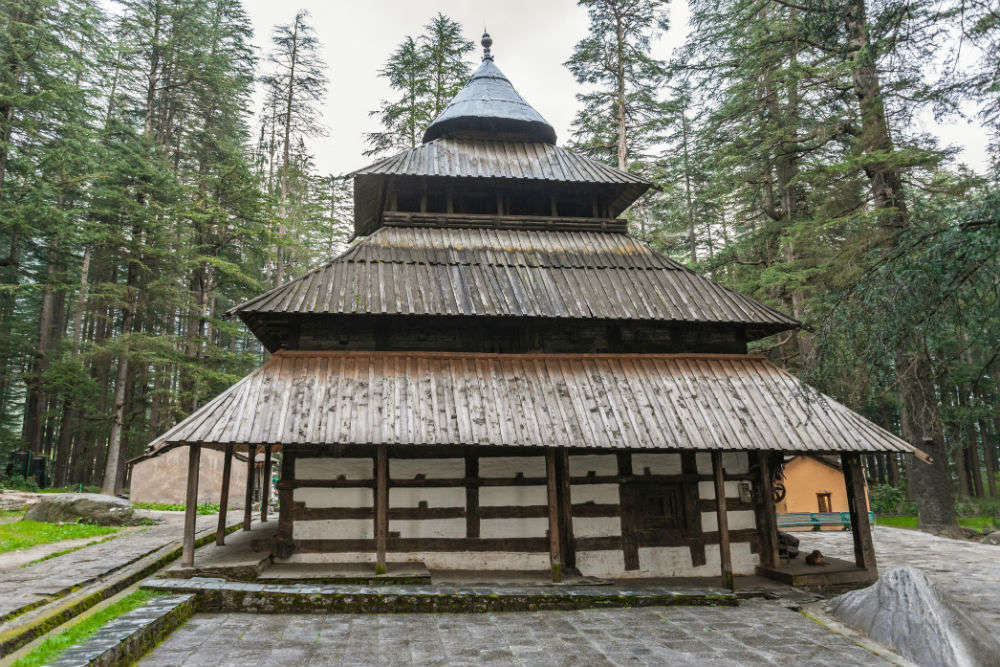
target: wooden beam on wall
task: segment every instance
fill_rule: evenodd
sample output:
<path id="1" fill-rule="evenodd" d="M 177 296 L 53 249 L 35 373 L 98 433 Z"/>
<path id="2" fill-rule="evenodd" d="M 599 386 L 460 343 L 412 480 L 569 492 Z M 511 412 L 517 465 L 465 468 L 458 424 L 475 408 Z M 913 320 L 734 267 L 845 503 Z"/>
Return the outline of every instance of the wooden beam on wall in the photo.
<path id="1" fill-rule="evenodd" d="M 220 501 L 220 505 L 215 542 L 217 546 L 224 546 L 225 542 L 226 525 L 231 476 L 233 456 L 233 450 L 232 446 L 227 446 L 224 456 L 224 461 L 221 484 Z"/>
<path id="2" fill-rule="evenodd" d="M 386 549 L 388 534 L 388 459 L 386 445 L 379 445 L 376 450 L 375 467 L 376 489 L 375 510 L 376 574 L 383 574 L 387 572 L 386 559 Z"/>
<path id="3" fill-rule="evenodd" d="M 271 460 L 272 452 L 271 445 L 265 445 L 265 454 L 264 465 L 261 474 L 262 495 L 261 498 L 261 522 L 267 522 L 268 518 L 268 508 L 270 492 L 271 474 Z"/>
<path id="4" fill-rule="evenodd" d="M 715 450 L 711 452 L 714 481 L 719 539 L 721 573 L 723 586 L 731 590 L 735 590 L 731 556 L 730 539 L 728 527 L 725 481 L 725 475 L 722 460 L 722 451 Z"/>
<path id="5" fill-rule="evenodd" d="M 847 494 L 856 564 L 860 568 L 867 570 L 873 577 L 877 575 L 877 568 L 865 493 L 865 483 L 860 454 L 841 454 L 841 457 Z"/>
<path id="6" fill-rule="evenodd" d="M 189 445 L 189 454 L 187 484 L 185 500 L 185 512 L 182 557 L 182 567 L 193 567 L 194 563 L 195 537 L 197 514 L 198 488 L 200 469 L 200 456 L 201 450 L 200 445 Z"/>
<path id="7" fill-rule="evenodd" d="M 561 552 L 561 543 L 559 527 L 560 519 L 558 496 L 558 485 L 556 461 L 556 449 L 551 447 L 546 449 L 547 492 L 549 535 L 549 546 L 551 573 L 553 582 L 558 582 L 562 580 L 562 574 L 563 560 Z"/>
<path id="8" fill-rule="evenodd" d="M 242 531 L 250 531 L 252 523 L 252 509 L 254 485 L 255 458 L 256 454 L 256 447 L 248 447 L 247 454 L 247 467 L 244 515 Z"/>

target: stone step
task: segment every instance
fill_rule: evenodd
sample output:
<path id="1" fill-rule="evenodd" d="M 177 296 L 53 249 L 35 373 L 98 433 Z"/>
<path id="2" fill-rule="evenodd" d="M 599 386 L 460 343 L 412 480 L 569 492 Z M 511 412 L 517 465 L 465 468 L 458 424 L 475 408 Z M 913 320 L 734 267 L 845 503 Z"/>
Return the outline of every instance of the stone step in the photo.
<path id="1" fill-rule="evenodd" d="M 740 602 L 732 592 L 711 588 L 674 589 L 658 586 L 578 586 L 574 585 L 500 586 L 470 586 L 402 584 L 398 585 L 362 585 L 235 583 L 219 578 L 192 578 L 188 579 L 156 579 L 145 582 L 143 588 L 174 593 L 198 593 L 200 612 L 304 613 L 488 612 L 683 605 L 712 606 L 734 606 Z"/>
<path id="2" fill-rule="evenodd" d="M 361 584 L 376 585 L 411 584 L 430 583 L 431 573 L 422 562 L 414 562 L 386 563 L 387 573 L 377 574 L 372 563 L 317 563 L 283 562 L 277 560 L 272 564 L 264 567 L 258 576 L 257 581 L 263 583 Z"/>

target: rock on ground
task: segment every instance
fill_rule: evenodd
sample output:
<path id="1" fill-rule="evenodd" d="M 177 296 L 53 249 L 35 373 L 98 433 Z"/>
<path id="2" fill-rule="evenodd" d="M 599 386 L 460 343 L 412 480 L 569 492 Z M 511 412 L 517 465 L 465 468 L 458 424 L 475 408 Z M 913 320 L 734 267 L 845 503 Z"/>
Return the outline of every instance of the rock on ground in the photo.
<path id="1" fill-rule="evenodd" d="M 30 507 L 23 519 L 53 523 L 71 523 L 79 521 L 100 525 L 125 525 L 133 522 L 133 511 L 128 501 L 114 496 L 85 493 L 70 493 L 66 494 L 49 494 Z"/>
<path id="2" fill-rule="evenodd" d="M 921 571 L 911 567 L 902 567 L 887 572 L 873 585 L 867 588 L 846 593 L 831 600 L 827 605 L 827 611 L 842 621 L 866 633 L 874 639 L 889 646 L 917 664 L 928 667 L 972 667 L 1000 665 L 1000 644 L 987 627 L 964 611 L 945 593 L 936 589 Z"/>

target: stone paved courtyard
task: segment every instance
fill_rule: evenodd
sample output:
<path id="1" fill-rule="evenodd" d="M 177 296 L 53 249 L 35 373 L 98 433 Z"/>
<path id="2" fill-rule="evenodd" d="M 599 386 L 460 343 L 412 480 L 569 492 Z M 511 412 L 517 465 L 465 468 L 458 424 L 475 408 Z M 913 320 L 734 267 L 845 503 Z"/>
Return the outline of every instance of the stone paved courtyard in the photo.
<path id="1" fill-rule="evenodd" d="M 939 537 L 918 531 L 881 526 L 875 526 L 873 536 L 877 562 L 881 573 L 893 568 L 909 565 L 922 570 L 935 585 L 957 599 L 963 608 L 1000 633 L 1000 546 Z M 800 548 L 804 553 L 817 548 L 827 555 L 843 558 L 852 558 L 853 549 L 850 532 L 796 532 L 801 541 Z"/>
<path id="2" fill-rule="evenodd" d="M 22 568 L 23 563 L 12 560 L 5 565 L 0 563 L 0 617 L 22 606 L 50 596 L 67 589 L 78 587 L 88 582 L 166 545 L 180 540 L 183 521 L 183 512 L 141 512 L 140 515 L 162 519 L 162 524 L 129 531 L 110 540 Z M 197 528 L 201 530 L 213 527 L 218 519 L 214 514 L 197 517 Z M 70 548 L 58 542 L 53 544 L 63 549 Z M 81 541 L 74 541 L 74 547 Z"/>
<path id="3" fill-rule="evenodd" d="M 513 665 L 732 665 L 885 665 L 889 663 L 803 616 L 774 602 L 750 601 L 739 607 L 665 607 L 661 608 L 472 614 L 302 615 L 207 614 L 195 616 L 139 663 L 143 667 L 182 667 L 240 665 Z"/>

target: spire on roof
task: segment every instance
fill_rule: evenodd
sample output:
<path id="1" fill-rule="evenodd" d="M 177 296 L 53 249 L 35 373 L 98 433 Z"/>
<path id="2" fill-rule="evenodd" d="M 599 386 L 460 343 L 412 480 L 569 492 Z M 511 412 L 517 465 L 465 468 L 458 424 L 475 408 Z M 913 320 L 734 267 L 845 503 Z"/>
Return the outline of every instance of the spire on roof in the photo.
<path id="1" fill-rule="evenodd" d="M 490 51 L 493 41 L 492 39 L 484 27 L 484 32 L 482 36 L 481 43 L 483 47 L 483 52 L 482 61 L 493 61 L 493 56 Z"/>
<path id="2" fill-rule="evenodd" d="M 483 48 L 483 62 L 464 86 L 426 130 L 423 139 L 425 143 L 441 137 L 466 137 L 514 141 L 529 141 L 556 144 L 556 132 L 547 121 L 519 95 L 507 78 L 494 63 L 491 48 L 493 41 L 490 35 L 484 31 L 481 41 Z"/>

